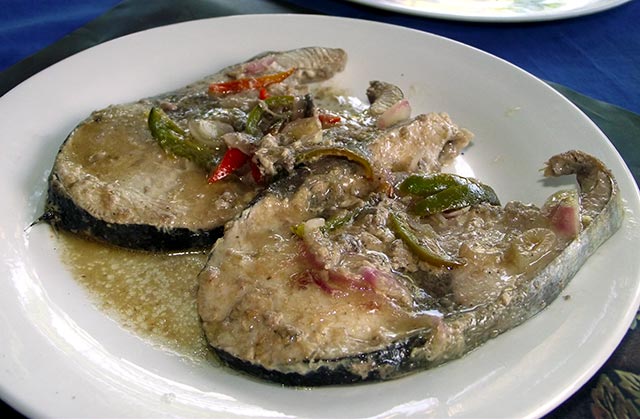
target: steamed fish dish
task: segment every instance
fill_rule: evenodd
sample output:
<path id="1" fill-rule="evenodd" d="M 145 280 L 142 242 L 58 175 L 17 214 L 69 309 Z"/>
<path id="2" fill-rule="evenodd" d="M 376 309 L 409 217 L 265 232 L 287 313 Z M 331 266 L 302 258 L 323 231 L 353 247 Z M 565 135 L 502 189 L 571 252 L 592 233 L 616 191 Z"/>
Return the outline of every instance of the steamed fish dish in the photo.
<path id="1" fill-rule="evenodd" d="M 208 182 L 208 176 L 217 167 L 228 170 L 247 155 L 233 152 L 222 167 L 223 159 L 229 150 L 247 150 L 263 134 L 261 130 L 268 121 L 286 122 L 311 116 L 313 103 L 305 99 L 309 84 L 326 80 L 344 69 L 347 55 L 341 49 L 305 48 L 296 51 L 262 54 L 246 62 L 228 67 L 213 75 L 179 90 L 133 103 L 111 106 L 93 113 L 73 130 L 60 149 L 50 176 L 46 217 L 54 227 L 120 246 L 150 250 L 203 248 L 210 245 L 222 233 L 222 227 L 254 198 L 261 185 L 247 174 L 249 165 L 242 165 L 242 171 L 230 176 L 219 175 L 217 182 Z M 266 96 L 270 96 L 273 110 L 264 105 Z M 277 119 L 276 112 L 285 116 Z"/>
<path id="2" fill-rule="evenodd" d="M 554 300 L 588 257 L 621 225 L 622 211 L 617 184 L 609 170 L 595 157 L 574 149 L 548 158 L 544 176 L 575 176 L 579 188 L 554 193 L 543 203 L 502 202 L 490 184 L 443 171 L 471 143 L 473 135 L 441 111 L 414 115 L 401 87 L 379 80 L 370 81 L 361 101 L 334 87 L 332 78 L 346 67 L 347 55 L 342 49 L 313 47 L 289 51 L 264 53 L 174 92 L 96 111 L 71 133 L 60 149 L 51 174 L 45 217 L 54 227 L 117 246 L 152 251 L 207 249 L 210 255 L 197 278 L 197 310 L 208 345 L 225 364 L 258 377 L 289 385 L 315 386 L 392 379 L 456 359 L 490 339 L 530 318 Z"/>
<path id="3" fill-rule="evenodd" d="M 229 365 L 283 384 L 311 386 L 391 379 L 452 360 L 531 317 L 555 299 L 588 256 L 620 226 L 621 207 L 616 184 L 607 169 L 594 157 L 574 151 L 551 157 L 545 169 L 546 176 L 576 175 L 581 191 L 566 191 L 554 194 L 540 207 L 512 201 L 501 207 L 493 189 L 477 180 L 442 174 L 413 174 L 398 182 L 393 193 L 376 191 L 360 168 L 340 161 L 323 161 L 292 178 L 274 185 L 254 204 L 228 226 L 223 239 L 217 242 L 208 266 L 201 275 L 198 302 L 205 332 L 212 347 Z"/>

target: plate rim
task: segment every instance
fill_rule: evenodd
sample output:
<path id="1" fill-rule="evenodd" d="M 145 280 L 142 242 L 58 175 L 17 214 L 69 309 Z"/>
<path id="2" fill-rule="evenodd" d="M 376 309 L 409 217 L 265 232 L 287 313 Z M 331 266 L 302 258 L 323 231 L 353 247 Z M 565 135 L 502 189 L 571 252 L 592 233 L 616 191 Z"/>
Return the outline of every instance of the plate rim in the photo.
<path id="1" fill-rule="evenodd" d="M 506 61 L 474 47 L 465 44 L 439 35 L 428 33 L 385 23 L 365 21 L 359 19 L 324 16 L 320 16 L 310 17 L 308 16 L 304 19 L 335 20 L 344 20 L 357 21 L 362 23 L 394 27 L 404 30 L 412 31 L 424 34 L 445 40 L 448 42 L 452 42 L 477 51 L 487 55 L 502 62 L 508 64 L 514 68 L 527 74 L 540 82 L 549 89 L 557 94 L 557 96 L 565 101 L 574 107 L 576 111 L 583 115 L 602 135 L 606 139 L 597 126 L 580 111 L 576 106 L 554 89 L 520 68 Z M 84 50 L 55 64 L 21 83 L 1 98 L 0 99 L 0 106 L 5 99 L 11 93 L 20 88 L 24 83 L 28 84 L 30 80 L 36 77 L 41 73 L 46 71 L 53 67 L 78 55 L 84 54 L 88 50 Z M 190 25 L 196 21 L 187 21 L 153 28 L 123 36 L 107 42 L 110 43 L 115 42 L 122 38 L 126 37 L 135 36 L 143 32 L 154 31 L 171 26 Z M 205 21 L 225 19 L 237 19 L 260 18 L 264 18 L 266 15 L 238 15 L 234 16 L 199 19 L 201 21 Z M 301 15 L 289 14 L 274 14 L 269 17 L 282 18 L 291 18 L 300 19 Z M 0 396 L 3 400 L 7 400 L 11 405 L 11 398 L 6 395 L 12 396 L 10 392 L 0 391 Z M 631 176 L 630 172 L 619 154 L 618 157 L 626 170 L 629 176 Z M 19 399 L 13 399 L 17 406 L 21 405 Z M 640 196 L 636 185 L 635 193 L 636 197 Z M 4 384 L 0 380 L 0 390 L 3 390 Z M 89 50 L 97 48 L 104 44 L 100 44 L 95 47 L 89 48 Z M 630 316 L 628 324 L 630 324 L 632 320 L 632 316 Z M 600 367 L 601 363 L 597 368 L 593 369 L 594 372 Z M 588 380 L 588 376 L 581 385 Z M 635 315 L 635 310 L 630 314 Z M 42 414 L 44 412 L 37 412 L 38 414 Z M 636 301 L 638 301 L 639 297 L 636 297 Z M 609 141 L 608 145 L 612 147 Z M 604 363 L 606 359 L 601 361 Z M 640 291 L 638 295 L 640 298 Z M 622 339 L 623 333 L 620 339 Z M 560 402 L 564 400 L 564 397 Z"/>
<path id="2" fill-rule="evenodd" d="M 375 8 L 412 15 L 438 19 L 456 21 L 494 23 L 509 23 L 542 22 L 575 18 L 603 12 L 615 8 L 632 0 L 598 0 L 594 1 L 587 7 L 583 6 L 568 10 L 562 10 L 558 12 L 534 12 L 526 14 L 499 15 L 501 14 L 488 15 L 475 13 L 454 13 L 446 12 L 425 8 L 413 7 L 409 5 L 405 5 L 392 0 L 347 0 L 347 1 Z"/>

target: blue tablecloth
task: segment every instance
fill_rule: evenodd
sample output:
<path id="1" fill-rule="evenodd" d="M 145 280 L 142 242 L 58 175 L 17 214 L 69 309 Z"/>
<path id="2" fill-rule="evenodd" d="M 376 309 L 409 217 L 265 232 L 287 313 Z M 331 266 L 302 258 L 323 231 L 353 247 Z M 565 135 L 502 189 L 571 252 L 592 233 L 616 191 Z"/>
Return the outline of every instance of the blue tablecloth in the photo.
<path id="1" fill-rule="evenodd" d="M 0 10 L 0 71 L 35 53 L 82 26 L 117 4 L 121 0 L 3 0 Z"/>
<path id="2" fill-rule="evenodd" d="M 386 22 L 410 27 L 445 36 L 479 48 L 512 62 L 544 80 L 561 84 L 588 96 L 640 113 L 640 12 L 640 2 L 635 0 L 604 12 L 571 19 L 534 23 L 479 23 L 448 21 L 394 13 L 340 0 L 311 1 L 305 0 L 264 1 L 262 7 L 255 7 L 255 12 L 290 11 L 293 7 L 297 11 L 359 18 Z M 118 0 L 3 0 L 0 10 L 0 71 L 60 39 L 117 4 Z M 201 0 L 215 7 L 225 2 Z M 151 8 L 157 7 L 154 0 L 145 2 Z M 236 3 L 260 3 L 254 1 L 236 0 Z M 229 13 L 234 11 L 233 6 L 228 6 Z"/>
<path id="3" fill-rule="evenodd" d="M 0 95 L 35 73 L 76 52 L 121 35 L 165 24 L 207 17 L 246 13 L 315 13 L 380 21 L 409 27 L 445 36 L 479 48 L 512 62 L 548 82 L 580 107 L 609 137 L 629 166 L 637 181 L 640 176 L 640 96 L 640 2 L 635 0 L 613 9 L 592 15 L 555 21 L 527 23 L 478 23 L 441 20 L 389 12 L 346 1 L 267 0 L 2 0 L 0 13 Z M 616 409 L 620 417 L 640 417 L 640 355 L 640 337 L 636 329 L 632 329 L 607 363 L 581 390 L 551 413 L 548 418 L 614 417 L 610 414 Z M 0 402 L 0 412 L 12 410 Z M 627 382 L 622 382 L 620 371 L 624 371 Z"/>

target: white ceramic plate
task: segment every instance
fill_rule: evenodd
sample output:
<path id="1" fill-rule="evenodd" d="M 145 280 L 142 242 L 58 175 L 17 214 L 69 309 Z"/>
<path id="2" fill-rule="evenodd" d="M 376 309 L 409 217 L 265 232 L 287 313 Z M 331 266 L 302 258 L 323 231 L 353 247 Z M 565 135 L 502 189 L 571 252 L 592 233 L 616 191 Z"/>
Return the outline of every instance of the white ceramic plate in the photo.
<path id="1" fill-rule="evenodd" d="M 638 191 L 623 161 L 600 131 L 569 102 L 538 79 L 497 58 L 464 45 L 425 33 L 371 22 L 315 16 L 263 15 L 221 18 L 184 23 L 135 34 L 90 49 L 65 60 L 30 78 L 0 99 L 0 113 L 3 117 L 3 150 L 0 167 L 0 194 L 3 202 L 0 220 L 0 334 L 0 397 L 29 416 L 82 417 L 398 417 L 538 417 L 556 406 L 589 379 L 618 345 L 633 317 L 640 298 L 640 260 L 635 249 L 640 236 Z M 476 140 L 459 161 L 459 167 L 493 185 L 503 200 L 517 199 L 540 203 L 554 189 L 541 182 L 539 170 L 550 155 L 576 147 L 600 157 L 616 174 L 629 212 L 623 228 L 586 263 L 564 293 L 572 298 L 560 299 L 539 315 L 459 360 L 441 367 L 388 383 L 302 390 L 267 384 L 164 350 L 127 331 L 93 306 L 62 264 L 47 226 L 26 227 L 41 213 L 46 191 L 46 178 L 58 148 L 69 131 L 93 110 L 176 88 L 265 50 L 288 49 L 310 45 L 342 47 L 351 55 L 348 67 L 335 81 L 362 97 L 370 79 L 386 80 L 403 87 L 416 111 L 448 111 L 455 121 L 475 132 Z"/>
<path id="2" fill-rule="evenodd" d="M 357 3 L 403 13 L 446 19 L 472 21 L 501 22 L 543 21 L 575 17 L 600 12 L 628 2 L 630 0 L 349 0 Z"/>

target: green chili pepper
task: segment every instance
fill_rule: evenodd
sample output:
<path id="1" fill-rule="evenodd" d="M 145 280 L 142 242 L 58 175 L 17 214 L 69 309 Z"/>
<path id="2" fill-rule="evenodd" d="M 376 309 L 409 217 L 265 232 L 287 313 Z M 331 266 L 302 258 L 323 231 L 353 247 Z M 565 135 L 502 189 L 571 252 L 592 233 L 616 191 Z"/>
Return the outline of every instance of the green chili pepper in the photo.
<path id="1" fill-rule="evenodd" d="M 324 226 L 320 228 L 325 232 L 331 232 L 344 226 L 347 224 L 351 223 L 358 218 L 361 214 L 369 212 L 373 208 L 369 203 L 364 205 L 354 208 L 350 210 L 345 214 L 341 216 L 337 217 L 333 217 L 327 220 Z"/>
<path id="2" fill-rule="evenodd" d="M 325 232 L 330 232 L 335 230 L 345 225 L 355 219 L 361 210 L 361 208 L 359 208 L 354 211 L 350 211 L 346 214 L 340 217 L 334 217 L 327 220 L 324 226 L 320 228 Z"/>
<path id="3" fill-rule="evenodd" d="M 439 173 L 430 175 L 411 175 L 398 185 L 399 194 L 416 196 L 423 198 L 413 204 L 412 209 L 415 214 L 423 216 L 458 209 L 485 202 L 495 205 L 501 204 L 492 188 L 479 182 L 474 179 L 452 174 Z"/>
<path id="4" fill-rule="evenodd" d="M 297 158 L 297 163 L 305 163 L 317 160 L 326 157 L 344 157 L 359 164 L 363 167 L 366 178 L 373 178 L 373 168 L 371 163 L 365 155 L 359 152 L 349 148 L 337 146 L 331 146 L 327 147 L 321 147 L 315 148 L 302 152 Z"/>
<path id="5" fill-rule="evenodd" d="M 412 207 L 412 212 L 418 215 L 423 216 L 459 209 L 485 202 L 495 205 L 499 205 L 499 201 L 493 189 L 486 185 L 474 182 L 450 187 L 432 195 L 426 197 L 415 203 Z"/>
<path id="6" fill-rule="evenodd" d="M 364 211 L 373 208 L 367 204 L 347 211 L 346 214 L 339 216 L 335 216 L 326 220 L 323 226 L 318 229 L 324 233 L 330 233 L 352 222 L 360 216 Z M 291 231 L 296 235 L 301 238 L 304 236 L 305 228 L 305 223 L 303 222 L 291 227 Z"/>
<path id="7" fill-rule="evenodd" d="M 261 104 L 256 104 L 248 114 L 246 123 L 245 132 L 251 135 L 258 135 L 260 132 L 259 127 L 259 123 L 261 119 L 262 115 L 264 111 Z"/>
<path id="8" fill-rule="evenodd" d="M 429 175 L 412 175 L 407 177 L 398 187 L 398 191 L 403 195 L 428 196 L 439 192 L 451 187 L 468 184 L 470 180 L 464 177 L 452 174 L 440 173 Z"/>
<path id="9" fill-rule="evenodd" d="M 158 142 L 161 147 L 167 152 L 179 157 L 184 157 L 194 162 L 205 169 L 210 170 L 215 167 L 219 158 L 220 151 L 196 141 L 192 138 L 174 121 L 163 111 L 157 107 L 153 107 L 149 114 L 148 121 L 148 125 L 152 135 Z"/>
<path id="10" fill-rule="evenodd" d="M 263 115 L 265 111 L 265 107 L 269 109 L 274 108 L 292 108 L 294 104 L 295 98 L 292 96 L 284 95 L 282 96 L 273 96 L 268 98 L 254 106 L 247 116 L 245 131 L 249 134 L 256 136 L 262 133 L 260 128 L 260 124 L 263 119 Z"/>
<path id="11" fill-rule="evenodd" d="M 419 238 L 413 228 L 396 214 L 390 213 L 387 220 L 387 224 L 397 237 L 402 240 L 405 244 L 419 259 L 423 260 L 432 265 L 440 267 L 451 267 L 462 266 L 464 263 L 460 260 L 446 253 L 437 242 L 437 238 L 434 232 L 426 229 L 420 232 Z"/>
<path id="12" fill-rule="evenodd" d="M 291 226 L 291 230 L 296 236 L 300 238 L 304 238 L 305 228 L 305 223 L 304 222 Z"/>

